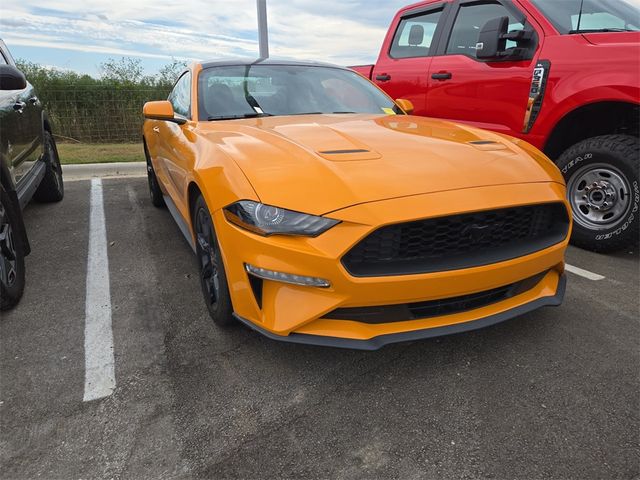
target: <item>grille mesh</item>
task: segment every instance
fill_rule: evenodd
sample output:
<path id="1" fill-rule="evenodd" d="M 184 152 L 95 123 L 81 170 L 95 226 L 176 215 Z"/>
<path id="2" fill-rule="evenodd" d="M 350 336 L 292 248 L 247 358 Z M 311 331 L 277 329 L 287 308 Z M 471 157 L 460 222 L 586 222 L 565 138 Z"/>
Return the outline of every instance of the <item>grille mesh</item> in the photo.
<path id="1" fill-rule="evenodd" d="M 405 304 L 390 305 L 367 307 L 357 307 L 339 308 L 327 314 L 323 318 L 355 321 L 372 324 L 387 323 L 443 316 L 476 309 L 502 301 L 530 290 L 541 281 L 547 272 L 544 272 L 516 283 L 481 292 L 450 298 Z"/>
<path id="2" fill-rule="evenodd" d="M 538 204 L 434 218 L 386 226 L 375 231 L 352 248 L 342 259 L 343 266 L 354 276 L 378 276 L 422 273 L 472 267 L 506 260 L 538 251 L 561 241 L 565 238 L 568 228 L 568 217 L 564 205 L 560 203 Z"/>

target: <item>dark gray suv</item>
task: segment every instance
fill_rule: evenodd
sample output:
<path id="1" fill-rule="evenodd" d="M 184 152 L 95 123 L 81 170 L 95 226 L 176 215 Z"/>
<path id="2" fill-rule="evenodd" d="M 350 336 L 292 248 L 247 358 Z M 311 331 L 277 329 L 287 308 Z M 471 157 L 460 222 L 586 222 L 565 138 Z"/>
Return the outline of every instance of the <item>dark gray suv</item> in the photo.
<path id="1" fill-rule="evenodd" d="M 5 310 L 14 306 L 21 298 L 25 283 L 25 270 L 24 257 L 31 251 L 22 217 L 22 210 L 32 197 L 41 202 L 57 202 L 63 199 L 64 191 L 61 167 L 50 124 L 35 90 L 18 69 L 4 42 L 0 38 L 0 310 Z"/>

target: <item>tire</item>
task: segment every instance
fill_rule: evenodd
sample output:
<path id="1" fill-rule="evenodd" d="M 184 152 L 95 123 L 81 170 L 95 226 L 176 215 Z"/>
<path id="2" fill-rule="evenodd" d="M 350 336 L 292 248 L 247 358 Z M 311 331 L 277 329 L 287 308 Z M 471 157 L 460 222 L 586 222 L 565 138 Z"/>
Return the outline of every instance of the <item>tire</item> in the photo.
<path id="1" fill-rule="evenodd" d="M 19 207 L 13 203 L 4 188 L 0 186 L 0 311 L 8 310 L 17 304 L 22 296 L 25 284 L 25 267 L 24 263 L 25 249 L 23 237 L 17 230 L 20 223 L 17 218 L 21 213 Z"/>
<path id="2" fill-rule="evenodd" d="M 196 254 L 198 263 L 200 282 L 204 300 L 210 315 L 215 324 L 222 327 L 226 327 L 235 323 L 233 316 L 233 308 L 227 282 L 226 273 L 213 223 L 207 205 L 200 194 L 195 202 L 192 214 L 193 223 L 196 240 Z"/>
<path id="3" fill-rule="evenodd" d="M 567 186 L 567 195 L 573 211 L 573 226 L 572 243 L 579 247 L 598 252 L 610 252 L 621 249 L 637 242 L 640 230 L 639 225 L 640 191 L 639 168 L 640 142 L 637 138 L 625 135 L 605 135 L 585 140 L 571 147 L 561 155 L 557 163 L 564 176 Z"/>
<path id="4" fill-rule="evenodd" d="M 162 191 L 160 187 L 156 176 L 151 161 L 146 144 L 146 142 L 143 143 L 147 167 L 148 186 L 151 202 L 155 207 L 160 208 L 165 207 L 165 204 Z"/>
<path id="5" fill-rule="evenodd" d="M 50 132 L 44 131 L 44 160 L 46 167 L 45 174 L 40 184 L 34 194 L 35 200 L 45 203 L 58 202 L 62 200 L 64 196 L 64 186 L 61 166 L 57 149 L 54 138 Z"/>

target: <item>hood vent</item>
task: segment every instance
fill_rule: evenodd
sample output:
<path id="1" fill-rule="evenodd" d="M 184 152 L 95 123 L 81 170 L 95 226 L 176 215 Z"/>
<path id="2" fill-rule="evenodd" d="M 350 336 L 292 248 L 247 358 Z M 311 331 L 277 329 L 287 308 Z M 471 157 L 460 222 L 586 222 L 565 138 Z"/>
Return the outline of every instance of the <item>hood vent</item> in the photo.
<path id="1" fill-rule="evenodd" d="M 317 151 L 318 155 L 327 160 L 338 162 L 358 161 L 367 160 L 373 160 L 380 159 L 381 155 L 374 151 L 364 148 L 348 148 L 346 149 L 336 149 Z"/>
<path id="2" fill-rule="evenodd" d="M 502 143 L 497 141 L 487 140 L 477 140 L 473 141 L 466 142 L 470 145 L 479 150 L 484 151 L 495 151 L 506 150 L 505 154 L 506 153 L 514 153 L 506 145 Z"/>
<path id="3" fill-rule="evenodd" d="M 368 153 L 369 151 L 370 150 L 362 149 L 345 149 L 343 150 L 332 150 L 320 151 L 319 153 L 326 155 L 346 154 L 361 153 Z"/>

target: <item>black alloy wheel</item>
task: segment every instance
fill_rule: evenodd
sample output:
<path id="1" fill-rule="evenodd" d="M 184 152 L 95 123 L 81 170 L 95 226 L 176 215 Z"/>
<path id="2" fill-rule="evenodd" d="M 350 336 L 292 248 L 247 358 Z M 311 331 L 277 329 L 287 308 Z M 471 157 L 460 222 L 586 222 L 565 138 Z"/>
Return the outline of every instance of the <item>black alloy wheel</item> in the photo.
<path id="1" fill-rule="evenodd" d="M 233 323 L 231 300 L 228 288 L 225 270 L 211 216 L 203 198 L 199 196 L 195 203 L 193 218 L 196 240 L 196 252 L 200 274 L 200 282 L 205 303 L 213 320 L 217 325 L 226 326 Z"/>

